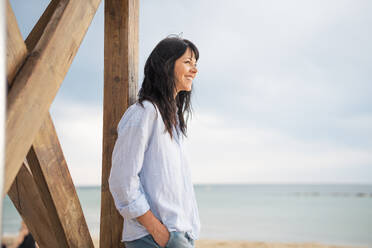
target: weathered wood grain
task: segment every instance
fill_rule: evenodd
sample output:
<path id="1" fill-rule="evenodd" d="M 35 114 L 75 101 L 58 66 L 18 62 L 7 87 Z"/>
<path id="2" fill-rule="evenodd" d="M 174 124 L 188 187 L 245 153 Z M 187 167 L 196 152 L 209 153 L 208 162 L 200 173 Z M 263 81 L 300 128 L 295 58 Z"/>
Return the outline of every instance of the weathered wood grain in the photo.
<path id="1" fill-rule="evenodd" d="M 6 36 L 7 50 L 6 54 L 7 62 L 6 60 L 7 79 L 8 85 L 10 85 L 16 73 L 22 65 L 27 55 L 27 50 L 26 46 L 23 41 L 14 13 L 8 0 L 6 2 L 7 9 L 6 14 L 6 18 L 7 23 L 6 32 Z"/>
<path id="2" fill-rule="evenodd" d="M 44 122 L 37 135 L 27 157 L 30 165 L 33 171 L 34 177 L 23 166 L 17 175 L 15 182 L 18 187 L 12 187 L 10 193 L 17 202 L 14 202 L 15 205 L 22 201 L 29 211 L 20 212 L 31 232 L 41 247 L 93 247 L 93 243 L 90 236 L 75 189 L 56 134 L 53 123 L 48 112 Z M 41 38 L 45 28 L 49 22 L 57 8 L 59 0 L 53 0 L 48 7 L 30 34 L 26 41 L 28 50 L 33 50 Z M 21 38 L 11 44 L 26 47 Z M 45 221 L 39 222 L 35 216 L 49 221 L 47 226 Z M 39 196 L 31 201 L 28 196 Z M 17 64 L 23 64 L 22 59 L 18 59 Z M 19 33 L 11 32 L 11 35 L 17 36 Z M 7 57 L 7 59 L 14 61 L 14 57 Z M 9 76 L 9 84 L 14 80 Z M 54 242 L 45 242 L 52 238 Z M 39 207 L 41 212 L 37 212 Z M 25 182 L 21 184 L 17 182 Z M 20 189 L 18 185 L 22 186 Z"/>
<path id="3" fill-rule="evenodd" d="M 27 156 L 27 159 L 42 196 L 45 205 L 48 211 L 49 216 L 53 217 L 52 221 L 57 229 L 60 227 L 67 241 L 68 247 L 94 247 L 82 210 L 75 188 L 66 163 L 53 123 L 49 113 L 45 119 L 38 133 L 35 138 L 32 146 Z"/>
<path id="4" fill-rule="evenodd" d="M 35 25 L 32 30 L 29 34 L 25 41 L 28 51 L 32 51 L 35 47 L 46 27 L 53 15 L 60 1 L 61 0 L 51 0 L 46 9 Z"/>
<path id="5" fill-rule="evenodd" d="M 28 161 L 38 187 L 41 193 L 42 199 L 45 205 L 54 227 L 58 232 L 60 240 L 61 239 L 60 243 L 65 243 L 64 247 L 93 247 L 93 243 L 81 207 L 67 164 L 65 160 L 51 116 L 48 112 L 40 129 L 27 156 Z M 54 0 L 49 5 L 46 10 L 37 23 L 26 40 L 27 50 L 33 50 L 57 6 L 58 1 Z"/>
<path id="6" fill-rule="evenodd" d="M 41 199 L 40 193 L 29 170 L 27 169 L 25 164 L 23 164 L 16 177 L 8 193 L 11 200 L 29 229 L 40 248 L 54 247 L 59 248 L 67 247 L 65 243 L 61 243 L 56 234 L 55 229 L 51 223 L 44 204 Z"/>
<path id="7" fill-rule="evenodd" d="M 50 221 L 50 217 L 48 214 L 32 175 L 24 163 L 23 163 L 8 193 L 9 196 L 19 213 L 22 217 L 36 241 L 40 247 L 67 247 L 63 244 L 67 244 L 56 235 L 58 231 L 52 224 Z M 10 87 L 17 71 L 23 64 L 27 55 L 27 49 L 19 31 L 18 26 L 9 2 L 7 1 L 7 65 L 8 63 L 7 72 L 8 86 Z M 16 52 L 17 56 L 14 55 Z"/>
<path id="8" fill-rule="evenodd" d="M 123 219 L 116 209 L 108 185 L 108 179 L 111 168 L 111 157 L 113 149 L 117 136 L 116 127 L 121 117 L 127 108 L 136 100 L 138 75 L 138 30 L 139 0 L 105 0 L 105 44 L 104 59 L 105 63 L 104 68 L 104 103 L 103 126 L 103 143 L 102 166 L 101 220 L 100 225 L 100 247 L 122 247 L 121 242 Z"/>
<path id="9" fill-rule="evenodd" d="M 6 142 L 4 190 L 3 194 L 7 192 L 17 173 L 43 121 L 42 117 L 46 116 L 49 108 L 61 84 L 87 30 L 101 0 L 88 0 L 84 1 L 76 0 L 60 0 L 58 4 L 35 47 L 28 57 L 22 68 L 16 76 L 15 80 L 7 98 Z"/>

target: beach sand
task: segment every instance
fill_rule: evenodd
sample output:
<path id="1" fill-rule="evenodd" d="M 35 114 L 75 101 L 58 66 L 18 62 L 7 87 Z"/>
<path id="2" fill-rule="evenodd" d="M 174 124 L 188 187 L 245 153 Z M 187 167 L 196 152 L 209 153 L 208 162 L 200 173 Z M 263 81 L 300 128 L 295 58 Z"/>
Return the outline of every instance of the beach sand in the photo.
<path id="1" fill-rule="evenodd" d="M 358 248 L 355 246 L 344 246 L 326 245 L 314 243 L 279 243 L 257 242 L 240 241 L 206 240 L 199 240 L 195 243 L 196 248 Z M 5 236 L 2 240 L 3 244 L 10 245 L 16 237 L 14 236 Z M 95 247 L 99 248 L 99 243 L 98 238 L 94 238 L 94 243 Z"/>
<path id="2" fill-rule="evenodd" d="M 196 248 L 351 248 L 351 246 L 343 246 L 325 245 L 313 243 L 277 243 L 259 242 L 237 241 L 226 241 L 206 240 L 201 240 L 196 242 Z"/>

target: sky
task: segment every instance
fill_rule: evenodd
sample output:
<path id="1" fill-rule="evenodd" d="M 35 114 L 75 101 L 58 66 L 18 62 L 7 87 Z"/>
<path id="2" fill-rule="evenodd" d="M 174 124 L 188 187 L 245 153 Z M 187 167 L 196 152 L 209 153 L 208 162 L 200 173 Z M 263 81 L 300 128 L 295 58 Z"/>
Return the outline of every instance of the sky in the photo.
<path id="1" fill-rule="evenodd" d="M 193 117 L 189 122 L 187 145 L 193 183 L 372 183 L 372 51 L 372 2 L 368 0 L 280 0 L 266 0 L 256 1 L 246 0 L 222 1 L 194 0 L 188 1 L 162 0 L 156 1 L 140 0 L 139 47 L 139 87 L 142 80 L 145 60 L 157 43 L 168 35 L 179 34 L 195 43 L 199 50 L 198 74 L 193 83 Z M 103 0 L 65 79 L 50 109 L 71 175 L 76 185 L 99 185 L 101 181 L 104 27 Z M 10 0 L 22 34 L 25 39 L 50 1 L 45 0 Z"/>

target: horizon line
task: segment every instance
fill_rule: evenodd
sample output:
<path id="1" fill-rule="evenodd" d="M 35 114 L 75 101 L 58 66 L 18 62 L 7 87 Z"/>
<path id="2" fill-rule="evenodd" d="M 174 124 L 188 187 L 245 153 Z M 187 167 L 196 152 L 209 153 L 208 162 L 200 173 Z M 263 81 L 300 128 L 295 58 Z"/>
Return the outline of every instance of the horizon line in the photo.
<path id="1" fill-rule="evenodd" d="M 208 183 L 194 183 L 192 184 L 196 186 L 211 185 L 225 185 L 227 186 L 232 185 L 230 186 L 239 185 L 351 185 L 349 186 L 354 185 L 352 186 L 359 185 L 372 186 L 372 182 L 212 182 Z M 99 184 L 76 184 L 75 187 L 101 187 L 101 185 Z"/>

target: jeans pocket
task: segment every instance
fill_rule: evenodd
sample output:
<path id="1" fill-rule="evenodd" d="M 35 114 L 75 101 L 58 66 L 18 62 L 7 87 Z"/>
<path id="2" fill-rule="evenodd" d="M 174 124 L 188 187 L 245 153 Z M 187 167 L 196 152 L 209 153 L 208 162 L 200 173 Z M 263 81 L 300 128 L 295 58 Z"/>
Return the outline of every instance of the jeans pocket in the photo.
<path id="1" fill-rule="evenodd" d="M 125 247 L 130 248 L 149 248 L 160 247 L 155 241 L 152 237 L 151 235 L 147 235 L 143 237 L 136 240 L 130 241 L 124 241 Z"/>
<path id="2" fill-rule="evenodd" d="M 173 237 L 175 232 L 173 231 L 168 234 L 170 234 L 169 239 L 165 246 L 165 248 L 168 248 L 171 243 L 172 243 Z"/>
<path id="3" fill-rule="evenodd" d="M 175 231 L 170 233 L 170 238 L 165 247 L 166 248 L 190 248 L 194 247 L 193 242 L 190 242 L 190 241 L 186 236 L 184 232 L 179 232 Z"/>

